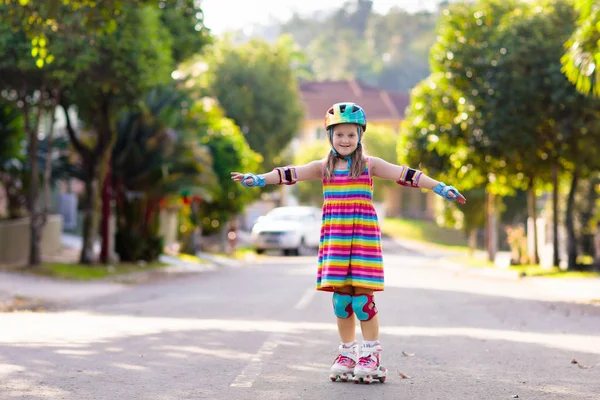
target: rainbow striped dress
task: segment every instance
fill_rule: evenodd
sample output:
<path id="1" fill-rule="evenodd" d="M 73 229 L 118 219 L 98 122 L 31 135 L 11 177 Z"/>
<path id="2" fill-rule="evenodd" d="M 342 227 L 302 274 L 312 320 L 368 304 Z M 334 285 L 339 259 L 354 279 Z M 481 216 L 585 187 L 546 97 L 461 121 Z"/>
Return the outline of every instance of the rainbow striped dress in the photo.
<path id="1" fill-rule="evenodd" d="M 369 169 L 369 159 L 367 159 L 367 166 L 361 176 L 357 179 L 349 178 L 347 169 L 334 171 L 334 175 L 330 181 L 323 178 L 324 201 L 318 260 L 317 285 L 317 290 L 332 292 L 343 286 L 351 286 L 372 289 L 376 291 L 382 291 L 384 287 L 384 279 L 380 229 L 375 209 L 373 203 L 373 184 Z"/>

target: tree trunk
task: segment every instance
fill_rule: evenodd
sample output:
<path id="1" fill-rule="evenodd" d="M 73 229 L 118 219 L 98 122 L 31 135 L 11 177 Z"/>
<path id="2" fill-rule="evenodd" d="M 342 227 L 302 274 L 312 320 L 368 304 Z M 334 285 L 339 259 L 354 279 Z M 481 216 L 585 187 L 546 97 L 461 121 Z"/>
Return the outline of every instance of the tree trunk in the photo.
<path id="1" fill-rule="evenodd" d="M 553 187 L 552 198 L 553 220 L 553 261 L 553 266 L 558 267 L 560 262 L 559 257 L 558 224 L 559 226 L 558 209 L 559 195 L 558 166 L 555 166 L 552 171 L 552 181 Z"/>
<path id="2" fill-rule="evenodd" d="M 532 226 L 532 232 L 528 232 L 528 235 L 531 234 L 533 235 L 533 246 L 530 248 L 528 248 L 529 255 L 529 259 L 530 263 L 535 264 L 539 264 L 538 239 L 537 219 L 536 198 L 534 184 L 534 179 L 530 177 L 529 186 L 527 193 L 528 213 L 528 217 L 533 221 Z"/>
<path id="3" fill-rule="evenodd" d="M 102 187 L 102 208 L 101 231 L 102 238 L 100 259 L 103 264 L 108 264 L 110 260 L 110 235 L 114 234 L 110 231 L 110 227 L 112 187 L 112 178 L 111 180 L 112 172 L 110 166 L 110 162 L 109 160 L 108 170 L 105 175 L 104 181 Z"/>
<path id="4" fill-rule="evenodd" d="M 597 227 L 596 232 L 594 236 L 594 266 L 596 270 L 600 271 L 600 221 L 598 224 L 597 222 Z"/>
<path id="5" fill-rule="evenodd" d="M 487 201 L 486 207 L 487 213 L 486 223 L 487 227 L 487 240 L 488 259 L 490 262 L 494 262 L 498 246 L 497 221 L 496 204 L 496 195 L 489 193 L 487 195 L 486 193 Z"/>
<path id="6" fill-rule="evenodd" d="M 468 237 L 469 255 L 472 256 L 477 248 L 477 230 L 478 229 L 474 228 L 468 232 Z"/>
<path id="7" fill-rule="evenodd" d="M 39 192 L 40 188 L 39 173 L 38 148 L 39 143 L 37 135 L 39 124 L 41 114 L 42 116 L 44 88 L 41 88 L 41 97 L 36 114 L 35 119 L 31 121 L 31 114 L 27 99 L 23 99 L 24 104 L 23 108 L 24 124 L 28 139 L 28 160 L 31 167 L 30 174 L 30 182 L 28 194 L 28 208 L 30 220 L 30 234 L 29 267 L 38 267 L 41 263 L 41 250 L 40 245 L 43 226 L 43 219 L 38 207 Z"/>
<path id="8" fill-rule="evenodd" d="M 86 199 L 84 204 L 83 217 L 83 243 L 80 256 L 80 263 L 85 264 L 91 264 L 95 262 L 94 245 L 98 229 L 98 220 L 97 215 L 99 203 L 99 179 L 94 169 L 91 170 L 85 185 L 86 191 Z"/>
<path id="9" fill-rule="evenodd" d="M 574 223 L 574 208 L 575 196 L 579 180 L 579 176 L 580 172 L 577 166 L 576 167 L 572 174 L 571 186 L 567 201 L 565 219 L 567 234 L 567 236 L 568 269 L 577 269 L 577 244 Z"/>
<path id="10" fill-rule="evenodd" d="M 111 161 L 112 151 L 116 138 L 116 132 L 114 131 L 111 116 L 111 112 L 110 95 L 102 99 L 96 126 L 98 138 L 94 151 L 97 156 L 99 164 L 97 167 L 98 173 L 98 181 L 102 186 L 102 200 L 101 219 L 102 223 L 101 260 L 106 265 L 110 260 L 111 253 L 110 244 L 112 241 L 111 234 L 114 238 L 114 233 L 110 229 L 112 188 L 111 175 Z"/>

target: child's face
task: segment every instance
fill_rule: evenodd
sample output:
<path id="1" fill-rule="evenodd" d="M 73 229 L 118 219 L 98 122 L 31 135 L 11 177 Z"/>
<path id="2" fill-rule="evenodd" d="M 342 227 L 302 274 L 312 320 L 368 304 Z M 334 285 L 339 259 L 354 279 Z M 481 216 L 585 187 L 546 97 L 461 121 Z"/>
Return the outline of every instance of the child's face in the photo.
<path id="1" fill-rule="evenodd" d="M 357 125 L 353 124 L 340 124 L 333 127 L 333 135 L 332 140 L 334 148 L 340 156 L 345 156 L 351 154 L 357 147 L 359 139 L 358 136 L 358 129 Z"/>

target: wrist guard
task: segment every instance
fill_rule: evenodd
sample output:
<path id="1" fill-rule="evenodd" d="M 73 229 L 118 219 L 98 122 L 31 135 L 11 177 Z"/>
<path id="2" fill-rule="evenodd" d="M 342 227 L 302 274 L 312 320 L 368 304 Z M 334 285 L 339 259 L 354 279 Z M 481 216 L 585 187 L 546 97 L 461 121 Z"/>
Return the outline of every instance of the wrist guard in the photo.
<path id="1" fill-rule="evenodd" d="M 283 184 L 288 185 L 294 185 L 297 181 L 297 177 L 295 167 L 291 165 L 288 166 L 275 168 L 274 171 L 277 171 L 279 176 L 279 185 Z"/>
<path id="2" fill-rule="evenodd" d="M 448 186 L 443 183 L 440 182 L 433 190 L 434 192 L 447 200 L 452 201 L 453 201 L 457 200 L 460 194 L 458 190 L 452 186 Z M 454 197 L 449 196 L 450 192 L 454 194 Z"/>
<path id="3" fill-rule="evenodd" d="M 408 167 L 403 165 L 402 168 L 399 180 L 397 182 L 399 185 L 411 187 L 418 187 L 419 182 L 421 175 L 422 177 L 422 172 Z"/>
<path id="4" fill-rule="evenodd" d="M 256 187 L 264 187 L 266 183 L 264 175 L 257 175 L 259 176 L 250 173 L 245 173 L 241 182 L 242 186 L 247 188 Z M 252 183 L 248 184 L 247 185 L 245 181 L 250 178 L 251 180 L 252 178 Z"/>

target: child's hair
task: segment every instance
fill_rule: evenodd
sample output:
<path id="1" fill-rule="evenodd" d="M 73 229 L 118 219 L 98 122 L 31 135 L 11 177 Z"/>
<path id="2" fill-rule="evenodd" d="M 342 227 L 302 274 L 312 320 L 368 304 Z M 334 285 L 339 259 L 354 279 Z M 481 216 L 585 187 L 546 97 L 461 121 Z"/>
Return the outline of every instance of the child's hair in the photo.
<path id="1" fill-rule="evenodd" d="M 367 165 L 366 152 L 364 148 L 364 144 L 360 143 L 354 153 L 350 156 L 351 164 L 348 175 L 354 179 L 358 179 L 364 171 Z M 325 162 L 324 175 L 327 180 L 331 180 L 334 174 L 335 166 L 338 156 L 335 155 L 333 151 L 330 150 Z"/>

